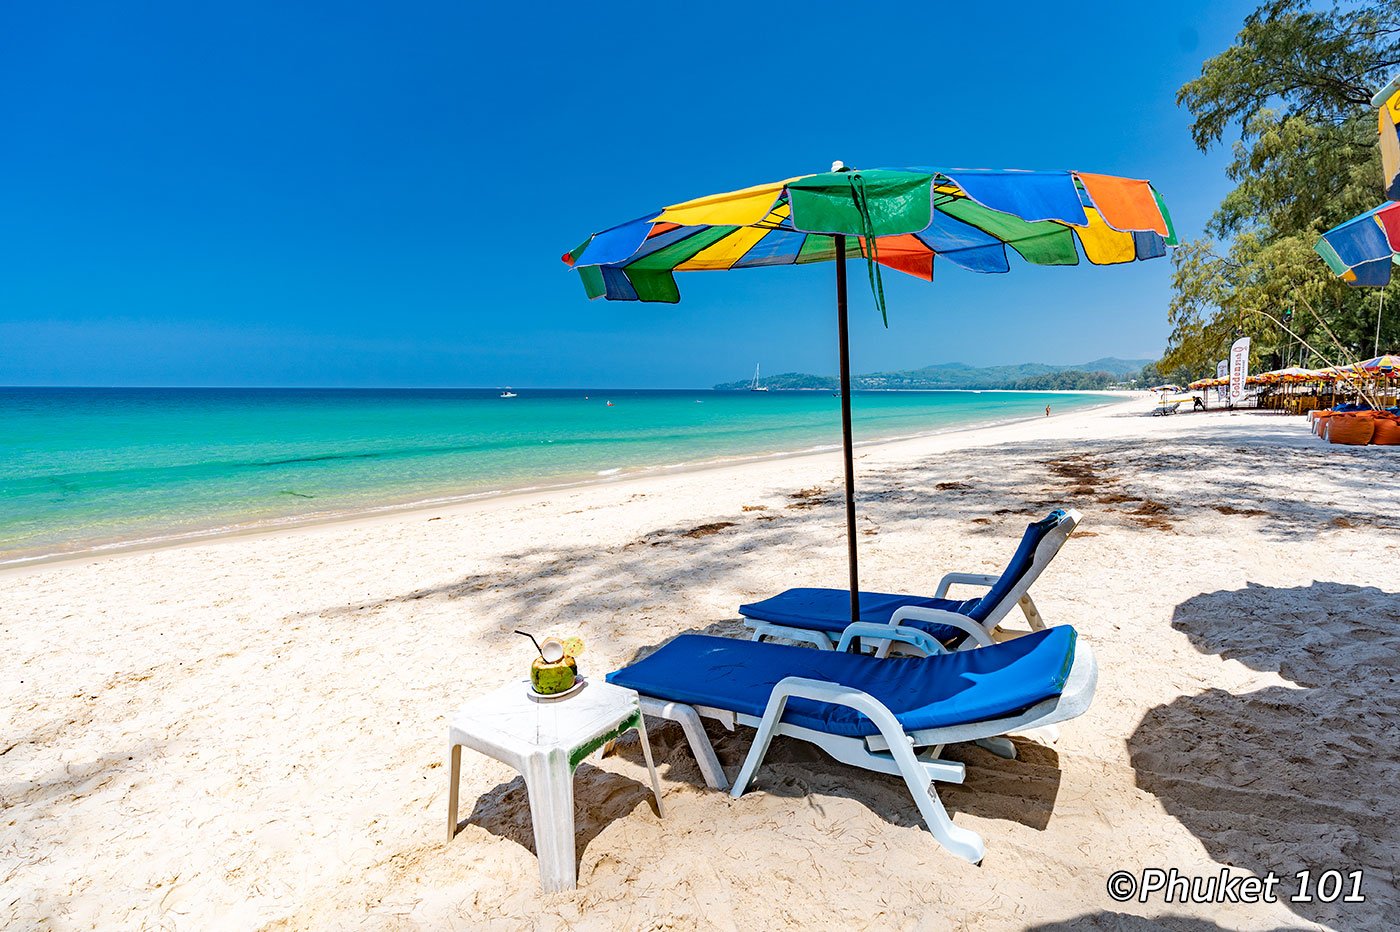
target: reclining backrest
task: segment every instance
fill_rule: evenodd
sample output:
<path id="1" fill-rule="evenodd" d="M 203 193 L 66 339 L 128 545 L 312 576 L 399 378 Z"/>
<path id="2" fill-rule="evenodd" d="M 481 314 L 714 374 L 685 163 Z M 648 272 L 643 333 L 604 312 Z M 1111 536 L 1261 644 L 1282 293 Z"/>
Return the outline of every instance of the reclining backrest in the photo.
<path id="1" fill-rule="evenodd" d="M 999 617 L 1007 614 L 1016 600 L 1008 598 L 1030 574 L 1027 586 L 1053 557 L 1077 524 L 1079 517 L 1077 513 L 1057 509 L 1041 520 L 1028 525 L 1018 549 L 999 579 L 966 614 L 979 622 L 986 623 L 995 611 Z M 1046 548 L 1041 546 L 1053 534 L 1053 539 Z"/>

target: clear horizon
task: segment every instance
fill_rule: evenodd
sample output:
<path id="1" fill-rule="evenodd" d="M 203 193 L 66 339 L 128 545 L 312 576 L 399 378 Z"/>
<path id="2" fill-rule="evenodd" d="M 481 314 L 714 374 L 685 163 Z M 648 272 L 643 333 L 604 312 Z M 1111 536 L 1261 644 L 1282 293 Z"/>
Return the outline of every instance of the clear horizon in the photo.
<path id="1" fill-rule="evenodd" d="M 749 379 L 751 375 L 741 377 L 718 379 L 704 385 L 678 385 L 666 386 L 627 384 L 560 384 L 546 385 L 525 383 L 434 385 L 368 385 L 282 384 L 69 384 L 48 383 L 14 384 L 0 384 L 0 389 L 60 389 L 89 390 L 124 389 L 211 390 L 327 390 L 364 391 L 499 390 L 505 387 L 517 389 L 558 391 L 576 390 L 677 391 L 714 390 L 714 386 Z M 912 369 L 958 366 L 974 369 L 1001 368 L 1036 365 L 1067 367 L 1071 370 L 1091 371 L 1079 368 L 1085 363 L 1111 359 L 1134 364 L 1146 358 L 1109 355 L 1074 363 L 1058 363 L 1031 361 L 973 366 L 959 360 L 929 363 Z M 765 373 L 764 378 L 798 374 L 820 377 L 836 377 L 837 371 L 827 372 L 800 372 L 794 371 Z M 854 379 L 892 370 L 875 370 L 870 372 L 852 372 Z M 858 391 L 925 390 L 931 389 L 854 389 Z M 962 391 L 967 389 L 949 388 L 935 390 Z M 1037 391 L 1033 389 L 1018 389 L 1018 391 Z"/>
<path id="2" fill-rule="evenodd" d="M 942 42 L 939 17 L 913 17 L 897 43 L 841 44 L 842 67 L 863 79 L 783 88 L 745 68 L 713 68 L 703 93 L 676 97 L 678 75 L 653 70 L 659 61 L 695 62 L 766 53 L 772 35 L 813 52 L 837 47 L 821 4 L 794 16 L 748 5 L 698 20 L 681 9 L 625 7 L 582 18 L 432 4 L 414 11 L 245 5 L 210 11 L 162 1 L 135 10 L 82 2 L 61 12 L 38 5 L 0 9 L 0 112 L 10 133 L 0 158 L 9 196 L 0 226 L 0 383 L 19 385 L 419 386 L 600 384 L 679 387 L 730 381 L 752 371 L 824 373 L 836 369 L 831 265 L 682 275 L 679 306 L 591 303 L 558 257 L 594 232 L 669 202 L 826 168 L 834 158 L 862 168 L 927 164 L 1076 169 L 1150 178 L 1166 198 L 1183 238 L 1195 236 L 1227 190 L 1226 152 L 1198 153 L 1174 92 L 1235 35 L 1249 3 L 1132 8 L 1093 2 L 1078 16 L 1021 8 L 1010 32 L 1001 9 L 967 10 L 958 30 L 1000 42 Z M 1164 346 L 1171 266 L 1167 259 L 1116 267 L 1036 268 L 1015 259 L 1009 275 L 976 275 L 939 262 L 933 285 L 888 272 L 889 330 L 882 326 L 860 267 L 851 266 L 852 369 L 863 372 L 917 368 L 945 358 L 983 367 L 1011 357 L 1068 365 L 1096 357 L 1158 358 Z M 1028 100 L 1026 69 L 992 63 L 1046 62 L 1034 78 L 1059 92 Z"/>

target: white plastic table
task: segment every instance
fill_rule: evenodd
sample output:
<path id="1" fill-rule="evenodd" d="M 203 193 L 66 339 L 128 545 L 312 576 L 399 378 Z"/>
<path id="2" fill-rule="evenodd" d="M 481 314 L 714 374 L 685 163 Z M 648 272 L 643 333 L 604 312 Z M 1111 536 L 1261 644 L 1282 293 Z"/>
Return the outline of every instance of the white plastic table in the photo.
<path id="1" fill-rule="evenodd" d="M 575 829 L 572 774 L 580 762 L 609 742 L 633 729 L 638 730 L 659 815 L 662 811 L 661 793 L 636 692 L 598 680 L 590 679 L 576 694 L 558 700 L 538 702 L 527 696 L 528 681 L 514 682 L 472 701 L 453 714 L 449 730 L 450 753 L 448 819 L 448 841 L 456 834 L 461 747 L 468 747 L 514 767 L 522 775 L 527 787 L 542 887 L 546 893 L 576 888 Z"/>

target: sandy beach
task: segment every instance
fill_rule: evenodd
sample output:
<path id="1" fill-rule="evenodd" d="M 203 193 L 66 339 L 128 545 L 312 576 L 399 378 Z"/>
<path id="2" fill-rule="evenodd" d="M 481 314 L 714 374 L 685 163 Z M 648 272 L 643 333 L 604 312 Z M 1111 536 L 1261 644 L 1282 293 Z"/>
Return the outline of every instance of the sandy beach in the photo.
<path id="1" fill-rule="evenodd" d="M 1075 625 L 1102 666 L 1094 707 L 1049 745 L 1018 737 L 1015 762 L 963 745 L 946 752 L 969 767 L 965 784 L 938 788 L 954 821 L 983 835 L 988 856 L 975 867 L 938 848 L 898 779 L 852 769 L 803 744 L 778 738 L 752 789 L 738 800 L 707 790 L 677 726 L 651 723 L 668 812 L 654 814 L 636 739 L 577 771 L 579 889 L 541 896 L 525 790 L 511 769 L 471 753 L 464 756 L 462 832 L 446 844 L 446 718 L 462 702 L 523 673 L 530 656 L 514 628 L 586 639 L 585 672 L 606 673 L 688 630 L 739 635 L 736 606 L 793 585 L 842 585 L 846 573 L 838 455 L 799 456 L 0 572 L 0 650 L 5 658 L 0 764 L 0 924 L 9 929 L 490 928 L 1149 928 L 1377 927 L 1400 914 L 1393 855 L 1400 838 L 1400 517 L 1400 460 L 1391 449 L 1327 447 L 1296 417 L 1219 413 L 1151 419 L 1141 398 L 1093 411 L 857 449 L 863 586 L 882 591 L 929 591 L 943 571 L 999 572 L 1028 522 L 1061 505 L 1080 508 L 1086 520 L 1033 590 L 1048 623 Z M 1104 889 L 1109 874 L 1155 867 L 1196 875 L 1278 873 L 1288 894 L 1297 870 L 1364 870 L 1364 902 L 1191 905 L 1111 901 Z M 752 733 L 710 731 L 731 776 Z"/>

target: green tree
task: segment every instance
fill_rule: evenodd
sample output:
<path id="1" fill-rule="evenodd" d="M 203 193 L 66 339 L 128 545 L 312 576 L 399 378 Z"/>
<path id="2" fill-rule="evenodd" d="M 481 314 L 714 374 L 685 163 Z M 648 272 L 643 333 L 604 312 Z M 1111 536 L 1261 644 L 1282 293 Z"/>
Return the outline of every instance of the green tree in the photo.
<path id="1" fill-rule="evenodd" d="M 1148 387 L 1160 384 L 1165 380 L 1157 364 L 1153 363 L 1145 366 L 1134 378 L 1140 387 Z"/>
<path id="2" fill-rule="evenodd" d="M 1058 372 L 1048 373 L 1020 379 L 1013 383 L 1012 388 L 1022 390 L 1095 390 L 1104 388 L 1116 380 L 1113 375 L 1105 371 L 1062 370 Z"/>
<path id="3" fill-rule="evenodd" d="M 1177 100 L 1191 112 L 1193 140 L 1205 152 L 1234 136 L 1228 175 L 1236 185 L 1214 213 L 1203 236 L 1185 243 L 1173 253 L 1173 297 L 1168 315 L 1172 330 L 1160 369 L 1196 377 L 1210 374 L 1237 335 L 1251 336 L 1253 367 L 1266 369 L 1288 364 L 1323 365 L 1283 328 L 1285 312 L 1295 311 L 1288 327 L 1332 363 L 1371 355 L 1380 289 L 1352 289 L 1334 277 L 1313 248 L 1321 232 L 1382 202 L 1377 117 L 1369 98 L 1400 65 L 1400 1 L 1339 4 L 1319 11 L 1301 0 L 1274 0 L 1251 13 L 1232 46 L 1204 63 L 1200 77 L 1181 87 Z M 1385 289 L 1388 312 L 1381 331 L 1382 350 L 1400 343 L 1400 284 Z"/>

